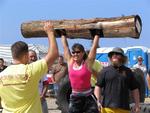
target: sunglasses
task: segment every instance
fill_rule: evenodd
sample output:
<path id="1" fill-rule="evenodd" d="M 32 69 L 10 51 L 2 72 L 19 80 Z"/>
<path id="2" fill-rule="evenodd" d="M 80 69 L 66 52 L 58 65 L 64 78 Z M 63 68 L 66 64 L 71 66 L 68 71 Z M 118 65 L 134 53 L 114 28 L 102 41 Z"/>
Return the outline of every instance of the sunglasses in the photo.
<path id="1" fill-rule="evenodd" d="M 75 53 L 79 54 L 81 51 L 72 51 L 72 54 L 76 54 Z"/>

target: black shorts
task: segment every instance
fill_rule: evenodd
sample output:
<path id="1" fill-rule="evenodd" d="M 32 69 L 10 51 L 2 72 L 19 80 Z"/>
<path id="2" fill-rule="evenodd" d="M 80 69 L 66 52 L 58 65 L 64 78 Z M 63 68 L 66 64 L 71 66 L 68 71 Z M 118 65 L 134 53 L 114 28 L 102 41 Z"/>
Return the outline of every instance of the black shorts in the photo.
<path id="1" fill-rule="evenodd" d="M 69 113 L 99 113 L 99 112 L 95 96 L 91 94 L 92 95 L 84 96 L 79 96 L 73 95 L 71 94 L 70 98 L 69 109 Z"/>

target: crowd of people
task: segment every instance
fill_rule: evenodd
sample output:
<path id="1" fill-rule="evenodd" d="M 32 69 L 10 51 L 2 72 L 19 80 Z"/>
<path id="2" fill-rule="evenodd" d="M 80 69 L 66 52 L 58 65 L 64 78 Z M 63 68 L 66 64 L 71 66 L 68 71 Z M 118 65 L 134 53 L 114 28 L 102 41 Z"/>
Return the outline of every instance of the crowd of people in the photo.
<path id="1" fill-rule="evenodd" d="M 125 65 L 127 58 L 124 53 L 122 49 L 117 47 L 108 53 L 108 57 L 111 63 L 108 67 L 102 67 L 99 61 L 95 60 L 96 52 L 98 45 L 100 37 L 98 30 L 91 30 L 91 35 L 93 38 L 93 43 L 89 52 L 85 51 L 83 44 L 75 43 L 70 51 L 69 46 L 67 40 L 67 35 L 65 30 L 57 30 L 57 32 L 61 37 L 61 39 L 64 51 L 64 55 L 60 55 L 59 52 L 55 36 L 55 31 L 51 22 L 46 22 L 43 28 L 48 37 L 49 46 L 48 51 L 44 58 L 38 59 L 36 52 L 28 49 L 28 45 L 22 41 L 15 42 L 11 47 L 12 56 L 13 60 L 13 64 L 8 67 L 4 65 L 4 59 L 0 57 L 0 94 L 1 102 L 3 109 L 3 113 L 48 113 L 48 109 L 45 97 L 48 89 L 48 79 L 46 75 L 51 71 L 54 84 L 55 96 L 57 96 L 57 92 L 59 87 L 59 82 L 61 78 L 67 75 L 69 76 L 69 78 L 72 90 L 70 97 L 69 104 L 69 113 L 121 113 L 130 113 L 129 100 L 129 92 L 130 90 L 134 100 L 135 105 L 132 109 L 134 113 L 140 113 L 139 96 L 139 92 L 137 82 L 130 68 Z M 147 86 L 150 86 L 150 71 L 147 72 L 146 67 L 142 63 L 143 59 L 140 55 L 138 58 L 138 63 L 132 67 L 136 68 L 140 68 L 145 74 L 145 82 Z M 53 65 L 56 59 L 58 64 Z M 64 59 L 66 62 L 65 64 Z"/>

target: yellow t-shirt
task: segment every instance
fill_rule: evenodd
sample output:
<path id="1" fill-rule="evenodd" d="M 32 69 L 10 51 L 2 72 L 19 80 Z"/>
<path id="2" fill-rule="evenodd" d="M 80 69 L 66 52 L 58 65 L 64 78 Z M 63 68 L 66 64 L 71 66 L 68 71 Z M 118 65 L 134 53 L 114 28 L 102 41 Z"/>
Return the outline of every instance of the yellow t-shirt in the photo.
<path id="1" fill-rule="evenodd" d="M 40 98 L 38 90 L 38 85 L 39 81 L 43 75 L 45 75 L 48 69 L 46 61 L 44 59 L 25 65 L 24 64 L 12 65 L 8 67 L 1 73 L 0 74 L 0 93 L 1 101 L 3 109 L 3 113 L 42 113 Z"/>
<path id="2" fill-rule="evenodd" d="M 92 70 L 97 71 L 95 72 L 100 72 L 103 67 L 102 67 L 101 63 L 97 60 L 95 60 L 93 66 L 92 65 Z M 92 73 L 91 80 L 91 86 L 94 87 L 97 81 L 97 79 Z"/>

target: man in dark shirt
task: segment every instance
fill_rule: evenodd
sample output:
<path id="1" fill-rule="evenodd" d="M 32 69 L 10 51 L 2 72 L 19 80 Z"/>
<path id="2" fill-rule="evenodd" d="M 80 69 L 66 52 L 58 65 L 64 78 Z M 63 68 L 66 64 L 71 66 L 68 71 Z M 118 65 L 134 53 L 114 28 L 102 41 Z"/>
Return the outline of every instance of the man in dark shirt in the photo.
<path id="1" fill-rule="evenodd" d="M 135 105 L 133 109 L 134 111 L 134 113 L 139 113 L 139 93 L 137 83 L 131 70 L 125 66 L 124 65 L 126 61 L 127 58 L 126 57 L 124 54 L 123 50 L 120 48 L 115 48 L 110 52 L 109 51 L 108 56 L 110 60 L 111 64 L 111 65 L 103 69 L 99 74 L 97 81 L 96 87 L 94 92 L 97 98 L 98 104 L 101 108 L 101 112 L 104 113 L 110 113 L 108 112 L 115 113 L 130 113 L 129 108 L 129 91 L 130 89 L 135 102 Z M 103 99 L 101 98 L 101 94 L 103 94 Z"/>
<path id="2" fill-rule="evenodd" d="M 1 72 L 6 68 L 8 67 L 4 65 L 4 59 L 2 58 L 0 58 L 0 72 Z"/>

